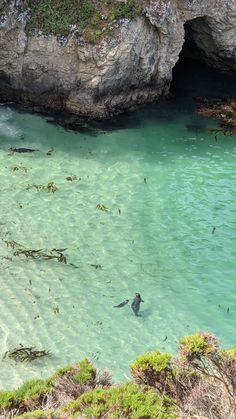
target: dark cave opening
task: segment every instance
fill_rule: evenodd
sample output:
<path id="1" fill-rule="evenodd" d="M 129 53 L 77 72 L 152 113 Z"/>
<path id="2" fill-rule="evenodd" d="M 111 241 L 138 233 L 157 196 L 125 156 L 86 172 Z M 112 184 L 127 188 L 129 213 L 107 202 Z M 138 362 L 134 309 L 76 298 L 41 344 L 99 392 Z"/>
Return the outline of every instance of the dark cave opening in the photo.
<path id="1" fill-rule="evenodd" d="M 175 96 L 198 96 L 210 98 L 213 97 L 236 97 L 236 75 L 232 73 L 220 70 L 220 62 L 219 57 L 216 53 L 216 48 L 210 27 L 205 17 L 201 17 L 192 20 L 185 23 L 184 27 L 185 31 L 185 40 L 178 61 L 173 69 L 173 74 L 170 92 Z"/>

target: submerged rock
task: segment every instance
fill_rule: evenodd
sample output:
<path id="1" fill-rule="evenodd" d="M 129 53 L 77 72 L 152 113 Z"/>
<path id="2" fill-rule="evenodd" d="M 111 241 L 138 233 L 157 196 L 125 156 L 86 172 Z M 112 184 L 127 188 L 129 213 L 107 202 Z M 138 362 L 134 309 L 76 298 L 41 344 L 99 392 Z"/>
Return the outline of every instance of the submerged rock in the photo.
<path id="1" fill-rule="evenodd" d="M 0 101 L 13 101 L 31 106 L 38 106 L 52 110 L 65 110 L 75 114 L 95 118 L 106 118 L 140 103 L 150 102 L 168 93 L 172 77 L 172 70 L 177 62 L 185 40 L 185 34 L 196 55 L 209 64 L 221 70 L 235 72 L 236 68 L 236 3 L 232 0 L 159 0 L 143 1 L 143 13 L 136 17 L 116 19 L 108 24 L 106 15 L 101 11 L 101 16 L 104 24 L 95 43 L 84 39 L 80 27 L 72 25 L 66 37 L 53 34 L 44 35 L 41 30 L 29 33 L 27 29 L 27 23 L 32 18 L 29 8 L 25 9 L 26 1 L 7 1 L 1 0 L 0 8 Z"/>

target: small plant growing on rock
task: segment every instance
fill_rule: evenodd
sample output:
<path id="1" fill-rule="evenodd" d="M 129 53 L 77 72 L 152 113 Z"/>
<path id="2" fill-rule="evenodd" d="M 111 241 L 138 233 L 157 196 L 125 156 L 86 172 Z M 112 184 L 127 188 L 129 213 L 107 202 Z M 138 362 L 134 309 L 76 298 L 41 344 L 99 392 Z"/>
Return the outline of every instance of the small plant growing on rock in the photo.
<path id="1" fill-rule="evenodd" d="M 142 7 L 136 5 L 134 0 L 127 0 L 125 1 L 120 1 L 115 4 L 113 15 L 115 19 L 119 19 L 126 18 L 131 19 L 141 15 L 142 13 Z"/>

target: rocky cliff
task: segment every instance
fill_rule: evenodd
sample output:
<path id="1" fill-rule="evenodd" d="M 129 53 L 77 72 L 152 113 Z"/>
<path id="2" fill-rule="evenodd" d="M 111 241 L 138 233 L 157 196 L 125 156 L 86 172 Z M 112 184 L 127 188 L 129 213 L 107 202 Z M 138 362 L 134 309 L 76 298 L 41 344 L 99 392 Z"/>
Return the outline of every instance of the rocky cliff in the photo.
<path id="1" fill-rule="evenodd" d="M 51 33 L 44 34 L 43 30 L 27 31 L 27 26 L 32 18 L 32 13 L 29 0 L 25 6 L 25 0 L 0 0 L 0 101 L 10 100 L 29 105 L 35 105 L 50 109 L 66 110 L 76 114 L 92 117 L 107 117 L 124 109 L 131 108 L 136 104 L 152 101 L 168 93 L 172 75 L 172 70 L 178 60 L 186 35 L 194 52 L 209 64 L 225 71 L 236 71 L 236 2 L 232 0 L 154 0 L 142 2 L 142 13 L 132 15 L 128 12 L 126 17 L 114 16 L 114 20 L 109 19 L 109 31 L 106 30 L 106 14 L 100 16 L 105 22 L 100 36 L 91 41 L 80 35 L 75 36 L 76 23 L 64 37 Z M 93 1 L 99 8 L 99 2 Z M 116 3 L 107 1 L 108 7 L 110 3 Z"/>

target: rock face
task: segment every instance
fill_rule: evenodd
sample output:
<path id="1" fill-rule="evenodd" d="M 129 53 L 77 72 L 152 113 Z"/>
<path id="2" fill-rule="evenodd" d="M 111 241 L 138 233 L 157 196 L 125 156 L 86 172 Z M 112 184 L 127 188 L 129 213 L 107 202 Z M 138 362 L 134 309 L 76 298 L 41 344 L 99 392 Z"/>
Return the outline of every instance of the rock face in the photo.
<path id="1" fill-rule="evenodd" d="M 0 101 L 11 100 L 33 106 L 37 105 L 49 109 L 59 109 L 85 116 L 103 118 L 125 109 L 131 108 L 136 104 L 152 101 L 168 93 L 172 75 L 172 70 L 178 60 L 186 36 L 197 55 L 211 65 L 222 70 L 236 72 L 236 2 L 232 0 L 151 0 L 147 5 L 144 16 L 132 20 L 124 19 L 117 22 L 114 36 L 101 42 L 97 45 L 92 45 L 85 42 L 79 42 L 71 35 L 63 45 L 55 36 L 39 36 L 27 37 L 25 30 L 25 18 L 17 11 L 20 1 L 0 0 L 0 52 Z"/>

